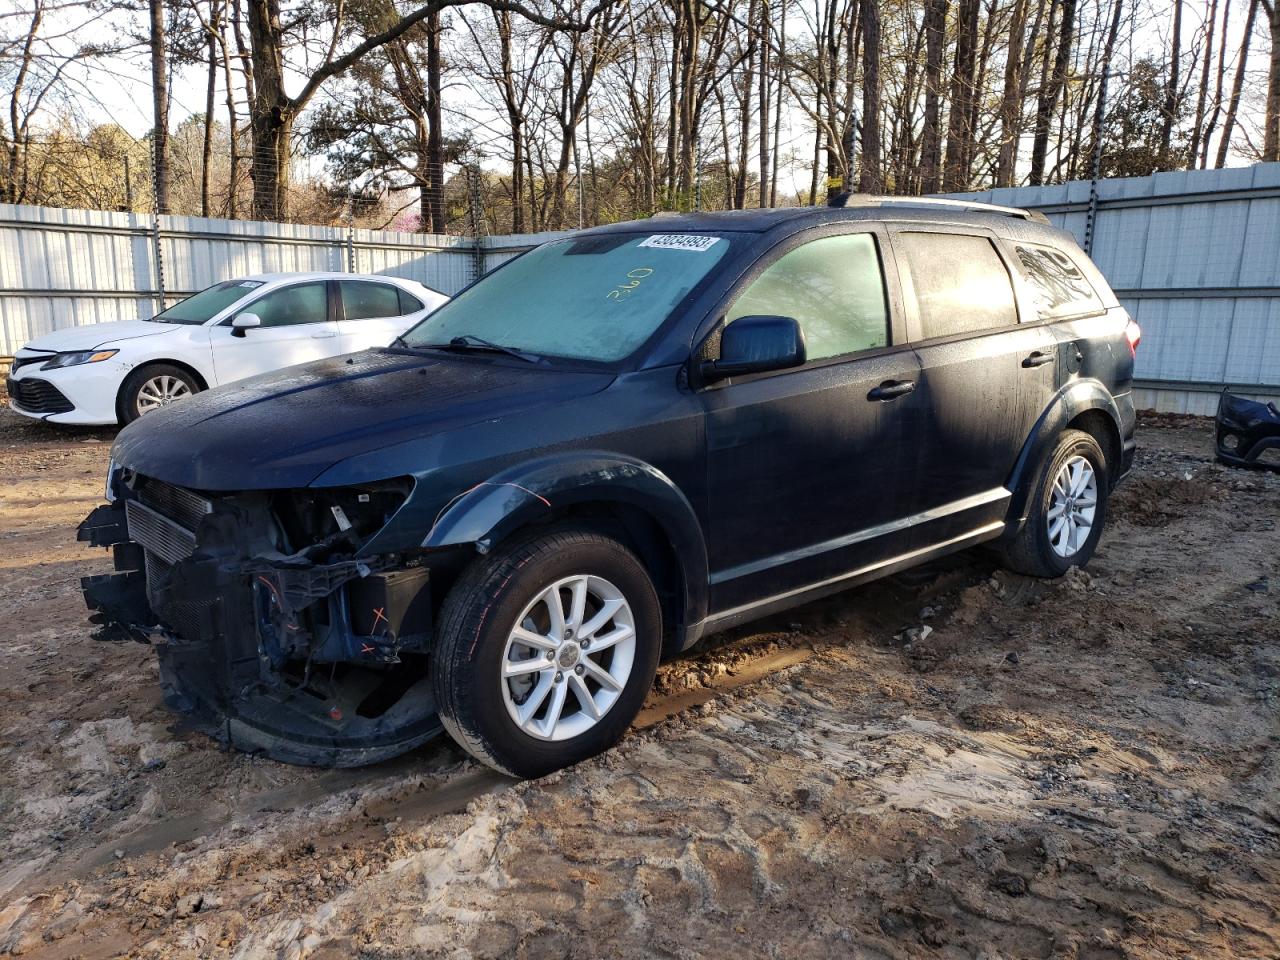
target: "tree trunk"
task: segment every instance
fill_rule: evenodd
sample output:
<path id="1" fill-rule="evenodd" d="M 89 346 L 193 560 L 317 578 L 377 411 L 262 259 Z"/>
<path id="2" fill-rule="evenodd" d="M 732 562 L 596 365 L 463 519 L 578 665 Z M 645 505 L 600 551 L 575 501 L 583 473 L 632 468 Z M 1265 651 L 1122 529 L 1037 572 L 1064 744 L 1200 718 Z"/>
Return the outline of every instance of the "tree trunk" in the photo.
<path id="1" fill-rule="evenodd" d="M 862 30 L 862 51 L 863 81 L 861 155 L 858 190 L 864 193 L 880 194 L 884 192 L 881 152 L 880 117 L 880 27 L 879 0 L 860 0 L 860 19 Z"/>
<path id="2" fill-rule="evenodd" d="M 1172 132 L 1180 98 L 1179 84 L 1181 49 L 1181 26 L 1183 10 L 1183 0 L 1174 0 L 1174 15 L 1173 20 L 1169 77 L 1165 93 L 1160 139 L 1162 155 L 1160 161 L 1162 165 L 1168 163 L 1172 144 Z"/>
<path id="3" fill-rule="evenodd" d="M 738 140 L 737 165 L 733 194 L 730 200 L 733 209 L 745 209 L 748 176 L 747 165 L 748 161 L 752 102 L 755 85 L 755 73 L 760 36 L 754 25 L 758 22 L 758 0 L 750 0 L 747 12 L 747 22 L 752 26 L 747 32 L 744 72 L 739 95 L 739 118 L 740 128 Z"/>
<path id="4" fill-rule="evenodd" d="M 1222 110 L 1226 67 L 1225 59 L 1228 46 L 1227 40 L 1231 5 L 1231 0 L 1224 0 L 1222 21 L 1213 102 L 1213 108 L 1206 121 L 1201 143 L 1201 153 L 1199 159 L 1199 168 L 1204 169 L 1208 166 L 1209 145 Z"/>
<path id="5" fill-rule="evenodd" d="M 21 203 L 25 198 L 25 190 L 27 155 L 27 117 L 22 117 L 23 89 L 34 58 L 34 47 L 43 19 L 43 0 L 37 0 L 25 38 L 20 65 L 9 95 L 9 112 L 12 138 L 8 148 L 8 166 L 5 188 L 3 196 L 8 203 Z"/>
<path id="6" fill-rule="evenodd" d="M 226 202 L 226 216 L 234 219 L 237 215 L 236 194 L 239 182 L 239 168 L 240 154 L 239 131 L 230 51 L 226 38 L 227 19 L 225 6 L 218 36 L 226 94 L 226 105 L 228 116 L 228 129 L 230 145 L 228 188 Z"/>
<path id="7" fill-rule="evenodd" d="M 1074 34 L 1076 0 L 1063 0 L 1059 25 L 1059 35 L 1052 75 L 1042 89 L 1038 99 L 1031 171 L 1029 180 L 1032 185 L 1041 185 L 1044 181 L 1044 170 L 1047 156 L 1049 132 L 1054 110 L 1059 96 L 1066 81 Z M 1049 55 L 1046 43 L 1046 63 Z"/>
<path id="8" fill-rule="evenodd" d="M 780 132 L 785 82 L 786 56 L 786 19 L 787 5 L 784 1 L 781 6 L 780 25 L 778 33 L 777 74 L 775 81 L 777 97 L 773 113 L 773 143 L 769 203 L 770 207 L 776 206 L 778 177 Z"/>
<path id="9" fill-rule="evenodd" d="M 1215 168 L 1223 168 L 1227 160 L 1230 142 L 1237 116 L 1245 78 L 1250 44 L 1256 21 L 1260 0 L 1251 0 L 1247 14 L 1239 60 L 1234 79 L 1215 164 Z"/>
<path id="10" fill-rule="evenodd" d="M 971 156 L 973 131 L 970 124 L 975 96 L 975 65 L 979 4 L 979 0 L 960 0 L 958 8 L 957 42 L 952 81 L 943 187 L 948 193 L 968 188 L 969 170 L 965 157 Z"/>
<path id="11" fill-rule="evenodd" d="M 207 41 L 207 57 L 208 69 L 205 113 L 203 127 L 203 135 L 201 177 L 201 217 L 211 217 L 210 187 L 211 175 L 210 167 L 212 159 L 213 148 L 214 118 L 213 114 L 216 94 L 216 84 L 218 72 L 217 50 L 213 33 L 211 28 Z M 215 23 L 217 14 L 215 9 L 214 15 Z"/>
<path id="12" fill-rule="evenodd" d="M 427 232 L 440 233 L 445 232 L 444 191 L 444 161 L 442 103 L 442 79 L 440 49 L 441 25 L 438 11 L 429 15 L 426 21 L 427 59 L 426 113 L 429 127 L 427 149 L 427 200 L 428 216 L 424 225 Z"/>
<path id="13" fill-rule="evenodd" d="M 1273 162 L 1280 161 L 1280 0 L 1271 0 L 1263 5 L 1269 14 L 1269 21 L 1271 46 L 1264 126 L 1264 143 L 1261 158 L 1261 162 Z"/>
<path id="14" fill-rule="evenodd" d="M 759 114 L 760 118 L 759 161 L 760 170 L 759 183 L 759 207 L 766 208 L 769 204 L 770 162 L 770 125 L 769 114 L 771 102 L 770 75 L 770 60 L 771 40 L 769 30 L 770 6 L 768 0 L 763 0 L 760 4 L 759 36 L 760 54 L 759 77 Z"/>
<path id="15" fill-rule="evenodd" d="M 261 220 L 282 221 L 288 217 L 289 161 L 290 134 L 294 118 L 292 108 L 284 89 L 283 59 L 280 16 L 278 0 L 247 0 L 249 29 L 255 88 L 250 108 L 252 147 L 253 216 Z"/>
<path id="16" fill-rule="evenodd" d="M 996 187 L 1012 187 L 1018 145 L 1021 133 L 1021 115 L 1022 101 L 1020 95 L 1023 46 L 1028 8 L 1028 0 L 1014 0 L 1010 26 L 1010 38 L 1005 67 L 1003 91 L 999 109 L 1000 137 L 994 183 Z"/>
<path id="17" fill-rule="evenodd" d="M 149 0 L 150 24 L 150 48 L 153 102 L 153 161 L 155 208 L 157 213 L 165 214 L 169 213 L 169 181 L 170 177 L 168 149 L 168 93 L 165 13 L 163 0 Z"/>
<path id="18" fill-rule="evenodd" d="M 1195 168 L 1199 156 L 1205 121 L 1217 16 L 1218 0 L 1211 0 L 1209 12 L 1207 18 L 1205 46 L 1192 132 L 1187 160 L 1188 169 Z"/>
<path id="19" fill-rule="evenodd" d="M 941 189 L 942 142 L 940 121 L 943 60 L 945 52 L 948 0 L 927 0 L 925 12 L 926 54 L 924 119 L 921 150 L 921 189 L 923 193 L 936 193 Z"/>

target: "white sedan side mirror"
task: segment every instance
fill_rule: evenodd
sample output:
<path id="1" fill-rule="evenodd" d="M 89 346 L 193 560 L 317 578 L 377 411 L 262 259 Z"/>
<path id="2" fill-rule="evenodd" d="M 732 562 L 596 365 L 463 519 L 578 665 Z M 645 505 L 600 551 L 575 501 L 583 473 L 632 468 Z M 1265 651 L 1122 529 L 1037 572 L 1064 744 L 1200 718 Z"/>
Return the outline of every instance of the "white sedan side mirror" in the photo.
<path id="1" fill-rule="evenodd" d="M 255 328 L 262 326 L 261 318 L 256 314 L 247 312 L 237 315 L 232 321 L 232 336 L 244 337 L 248 329 Z"/>

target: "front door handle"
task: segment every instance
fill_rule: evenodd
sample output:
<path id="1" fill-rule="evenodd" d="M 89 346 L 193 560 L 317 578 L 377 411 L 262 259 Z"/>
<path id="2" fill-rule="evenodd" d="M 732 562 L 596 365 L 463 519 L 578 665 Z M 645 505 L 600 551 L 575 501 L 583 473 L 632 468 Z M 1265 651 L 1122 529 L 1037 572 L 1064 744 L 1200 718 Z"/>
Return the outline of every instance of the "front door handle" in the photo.
<path id="1" fill-rule="evenodd" d="M 316 339 L 331 338 L 336 336 L 336 333 L 332 331 L 319 331 L 311 333 L 311 338 Z"/>
<path id="2" fill-rule="evenodd" d="M 1055 357 L 1054 352 L 1049 352 L 1035 351 L 1022 360 L 1022 367 L 1027 368 L 1034 368 L 1054 361 Z"/>
<path id="3" fill-rule="evenodd" d="M 887 380 L 869 391 L 867 399 L 873 401 L 888 401 L 913 392 L 917 383 L 913 380 Z"/>

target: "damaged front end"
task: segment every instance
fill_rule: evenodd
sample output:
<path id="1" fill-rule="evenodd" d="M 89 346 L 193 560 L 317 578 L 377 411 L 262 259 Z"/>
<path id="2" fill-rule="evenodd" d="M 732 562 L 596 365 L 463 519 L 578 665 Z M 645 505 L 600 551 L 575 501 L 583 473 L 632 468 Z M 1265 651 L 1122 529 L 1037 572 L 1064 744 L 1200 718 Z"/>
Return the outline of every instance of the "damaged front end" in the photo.
<path id="1" fill-rule="evenodd" d="M 403 504 L 414 484 L 409 478 L 355 487 L 214 494 L 186 489 L 124 470 L 113 470 L 108 482 L 109 503 L 95 509 L 79 528 L 79 539 L 112 549 L 117 574 L 84 578 L 82 588 L 100 639 L 150 641 L 158 652 L 165 703 L 227 745 L 287 762 L 326 766 L 359 766 L 402 753 L 441 732 L 428 676 L 427 653 L 431 633 L 432 583 L 423 556 L 404 552 L 363 557 L 358 551 Z"/>
<path id="2" fill-rule="evenodd" d="M 1218 459 L 1228 465 L 1251 467 L 1266 467 L 1280 471 L 1280 411 L 1274 402 L 1264 403 L 1233 395 L 1224 391 L 1220 398 L 1216 419 L 1215 445 Z"/>

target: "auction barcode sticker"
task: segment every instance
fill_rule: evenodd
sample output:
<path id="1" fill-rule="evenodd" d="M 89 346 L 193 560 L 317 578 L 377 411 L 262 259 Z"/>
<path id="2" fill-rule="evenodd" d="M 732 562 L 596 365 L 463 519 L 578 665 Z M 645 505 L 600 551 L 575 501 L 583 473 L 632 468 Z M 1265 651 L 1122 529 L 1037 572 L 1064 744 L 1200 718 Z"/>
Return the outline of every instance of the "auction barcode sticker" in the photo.
<path id="1" fill-rule="evenodd" d="M 718 237 L 683 234 L 673 235 L 652 235 L 639 244 L 639 248 L 652 248 L 682 250 L 696 252 L 704 252 L 722 239 Z"/>

